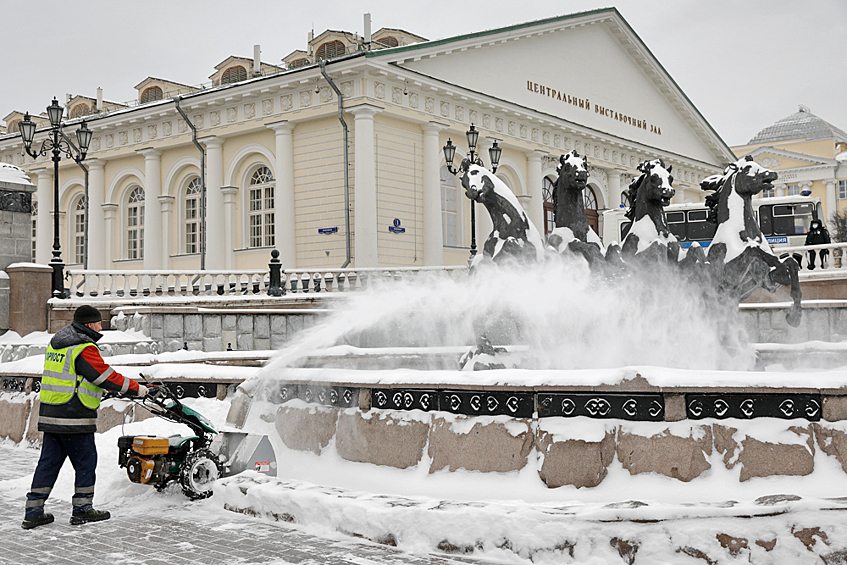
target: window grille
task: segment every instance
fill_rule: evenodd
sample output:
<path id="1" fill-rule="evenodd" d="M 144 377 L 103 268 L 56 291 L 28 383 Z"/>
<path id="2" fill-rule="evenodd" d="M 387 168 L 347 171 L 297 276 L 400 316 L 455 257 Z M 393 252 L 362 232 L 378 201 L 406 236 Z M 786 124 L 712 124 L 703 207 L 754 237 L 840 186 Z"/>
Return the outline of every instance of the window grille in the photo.
<path id="1" fill-rule="evenodd" d="M 185 198 L 185 215 L 184 219 L 185 223 L 185 253 L 191 254 L 199 252 L 199 228 L 201 211 L 200 206 L 202 188 L 200 178 L 196 176 L 187 186 Z"/>
<path id="2" fill-rule="evenodd" d="M 144 224 L 144 204 L 145 194 L 142 187 L 135 187 L 130 194 L 127 212 L 127 259 L 143 259 Z"/>
<path id="3" fill-rule="evenodd" d="M 88 115 L 90 112 L 88 105 L 84 104 L 78 104 L 73 107 L 69 115 L 70 118 L 74 118 L 81 117 Z"/>
<path id="4" fill-rule="evenodd" d="M 392 36 L 388 36 L 378 41 L 383 44 L 389 47 L 396 47 L 399 45 L 399 41 L 396 38 Z"/>
<path id="5" fill-rule="evenodd" d="M 31 252 L 32 262 L 36 262 L 36 242 L 37 224 L 38 202 L 33 200 L 31 207 Z"/>
<path id="6" fill-rule="evenodd" d="M 250 179 L 249 198 L 249 247 L 271 247 L 275 245 L 275 182 L 272 173 L 268 167 L 261 166 L 255 171 Z"/>
<path id="7" fill-rule="evenodd" d="M 247 79 L 247 72 L 244 67 L 239 65 L 240 66 L 229 67 L 223 74 L 220 83 L 223 84 L 227 84 L 239 82 Z"/>
<path id="8" fill-rule="evenodd" d="M 74 237 L 75 263 L 81 264 L 84 262 L 85 244 L 85 197 L 80 197 L 77 202 L 74 212 Z"/>
<path id="9" fill-rule="evenodd" d="M 442 227 L 443 245 L 450 246 L 459 246 L 459 209 L 458 190 L 456 184 L 456 179 L 446 166 L 441 168 L 440 173 L 442 216 Z"/>
<path id="10" fill-rule="evenodd" d="M 140 103 L 143 104 L 154 101 L 163 99 L 163 92 L 161 88 L 157 86 L 147 88 L 143 91 L 141 96 Z"/>
<path id="11" fill-rule="evenodd" d="M 552 180 L 546 177 L 542 180 L 542 192 L 544 204 L 545 235 L 549 235 L 555 227 L 555 222 L 553 200 L 553 190 L 555 186 Z"/>
<path id="12" fill-rule="evenodd" d="M 320 46 L 317 51 L 316 58 L 318 60 L 322 60 L 340 56 L 344 54 L 346 50 L 344 44 L 338 40 L 325 43 Z"/>

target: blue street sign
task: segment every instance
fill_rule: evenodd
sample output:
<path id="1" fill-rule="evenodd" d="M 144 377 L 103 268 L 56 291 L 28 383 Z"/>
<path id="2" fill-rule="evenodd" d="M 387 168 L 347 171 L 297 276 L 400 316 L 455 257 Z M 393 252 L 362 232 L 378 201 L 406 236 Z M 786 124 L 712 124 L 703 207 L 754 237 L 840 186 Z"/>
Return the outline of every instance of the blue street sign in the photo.
<path id="1" fill-rule="evenodd" d="M 319 228 L 318 231 L 319 234 L 332 234 L 337 232 L 338 231 L 338 227 L 333 227 L 329 228 Z"/>
<path id="2" fill-rule="evenodd" d="M 400 219 L 395 218 L 393 221 L 393 225 L 388 228 L 390 232 L 397 234 L 400 234 L 405 233 L 405 228 L 400 227 L 401 223 Z"/>

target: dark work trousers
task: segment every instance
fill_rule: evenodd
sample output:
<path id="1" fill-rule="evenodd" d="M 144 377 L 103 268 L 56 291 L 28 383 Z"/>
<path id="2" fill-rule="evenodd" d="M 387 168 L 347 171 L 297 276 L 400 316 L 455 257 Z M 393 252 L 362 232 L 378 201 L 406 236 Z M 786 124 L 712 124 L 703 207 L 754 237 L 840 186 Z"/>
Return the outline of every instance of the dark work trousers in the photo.
<path id="1" fill-rule="evenodd" d="M 815 269 L 816 250 L 808 250 L 809 258 L 809 269 Z M 823 264 L 828 256 L 829 252 L 827 249 L 821 249 L 820 252 L 820 265 L 823 269 Z"/>
<path id="2" fill-rule="evenodd" d="M 25 513 L 27 518 L 39 516 L 44 513 L 44 504 L 52 489 L 66 458 L 70 459 L 76 474 L 75 479 L 75 493 L 72 499 L 74 513 L 84 512 L 92 508 L 97 460 L 96 446 L 93 433 L 73 434 L 58 434 L 44 432 L 41 455 L 35 471 L 30 492 L 28 493 Z"/>

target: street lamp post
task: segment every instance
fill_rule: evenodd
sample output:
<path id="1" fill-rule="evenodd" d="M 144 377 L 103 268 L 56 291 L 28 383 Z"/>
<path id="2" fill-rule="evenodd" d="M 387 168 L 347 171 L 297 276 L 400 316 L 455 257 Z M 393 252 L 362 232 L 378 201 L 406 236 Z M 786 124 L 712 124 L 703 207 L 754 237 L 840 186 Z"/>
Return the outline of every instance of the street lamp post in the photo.
<path id="1" fill-rule="evenodd" d="M 448 144 L 443 147 L 446 164 L 448 171 L 454 175 L 466 172 L 471 164 L 485 167 L 482 161 L 476 153 L 476 148 L 480 132 L 471 124 L 470 128 L 466 133 L 466 137 L 469 149 L 468 156 L 462 162 L 458 169 L 453 169 L 453 162 L 456 151 L 456 147 L 448 137 Z M 477 252 L 475 229 L 475 201 L 471 200 L 470 212 L 471 226 L 471 245 L 469 262 L 472 262 Z M 489 155 L 492 173 L 496 173 L 502 151 L 502 149 L 495 140 L 491 148 L 489 148 Z"/>
<path id="2" fill-rule="evenodd" d="M 50 126 L 50 131 L 47 138 L 43 141 L 39 150 L 33 150 L 32 145 L 37 124 L 31 121 L 28 112 L 19 126 L 26 153 L 35 159 L 52 151 L 52 160 L 54 164 L 54 193 L 53 197 L 54 223 L 53 228 L 54 236 L 52 258 L 49 265 L 53 268 L 52 293 L 53 298 L 67 298 L 63 281 L 63 272 L 64 264 L 62 260 L 59 236 L 59 164 L 63 154 L 79 164 L 85 159 L 92 137 L 92 132 L 87 126 L 84 120 L 76 133 L 79 146 L 78 150 L 62 131 L 62 121 L 63 109 L 55 97 L 47 110 Z"/>

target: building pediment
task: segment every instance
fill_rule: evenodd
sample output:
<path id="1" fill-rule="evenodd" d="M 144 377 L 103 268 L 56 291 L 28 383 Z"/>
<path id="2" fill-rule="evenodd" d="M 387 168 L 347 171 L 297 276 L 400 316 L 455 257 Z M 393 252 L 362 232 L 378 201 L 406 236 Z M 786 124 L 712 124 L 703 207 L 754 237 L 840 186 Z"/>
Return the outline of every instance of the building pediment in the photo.
<path id="1" fill-rule="evenodd" d="M 742 158 L 749 154 L 756 162 L 765 167 L 773 169 L 807 167 L 834 166 L 838 163 L 833 159 L 829 159 L 812 155 L 789 151 L 773 147 L 764 146 L 756 149 L 744 155 L 738 156 Z"/>
<path id="2" fill-rule="evenodd" d="M 615 8 L 607 8 L 392 49 L 369 53 L 367 57 L 391 63 L 479 93 L 494 92 L 509 102 L 586 127 L 646 145 L 681 154 L 719 166 L 736 160 L 730 149 L 697 110 Z"/>

